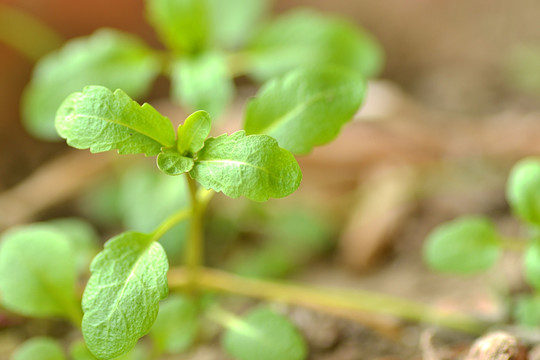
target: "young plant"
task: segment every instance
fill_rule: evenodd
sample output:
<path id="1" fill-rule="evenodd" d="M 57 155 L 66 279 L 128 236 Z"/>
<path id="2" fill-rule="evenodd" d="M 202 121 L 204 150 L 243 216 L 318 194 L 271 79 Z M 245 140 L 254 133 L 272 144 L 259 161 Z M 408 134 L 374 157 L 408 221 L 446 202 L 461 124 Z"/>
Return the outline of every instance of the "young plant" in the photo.
<path id="1" fill-rule="evenodd" d="M 506 188 L 506 196 L 513 213 L 529 230 L 529 235 L 527 239 L 508 238 L 498 232 L 493 222 L 488 218 L 481 216 L 465 216 L 441 225 L 436 228 L 428 235 L 424 249 L 424 259 L 431 268 L 442 273 L 473 274 L 485 271 L 494 266 L 505 250 L 516 251 L 523 253 L 523 270 L 525 279 L 532 289 L 532 294 L 522 296 L 515 302 L 514 315 L 518 322 L 525 325 L 536 326 L 540 323 L 540 176 L 540 158 L 527 158 L 517 163 L 511 171 Z"/>
<path id="2" fill-rule="evenodd" d="M 270 0 L 146 0 L 146 17 L 165 46 L 165 51 L 152 49 L 136 36 L 113 29 L 100 29 L 92 35 L 70 40 L 60 49 L 51 53 L 38 62 L 22 99 L 22 110 L 24 123 L 29 132 L 42 139 L 54 140 L 58 139 L 54 124 L 55 111 L 65 97 L 89 84 L 100 85 L 113 89 L 120 88 L 132 98 L 144 98 L 149 92 L 156 78 L 162 74 L 171 80 L 171 100 L 191 110 L 204 109 L 214 118 L 218 117 L 234 97 L 233 78 L 246 75 L 260 83 L 301 66 L 334 65 L 355 71 L 366 77 L 375 77 L 382 67 L 382 51 L 375 39 L 365 31 L 348 21 L 304 9 L 292 11 L 269 21 Z"/>

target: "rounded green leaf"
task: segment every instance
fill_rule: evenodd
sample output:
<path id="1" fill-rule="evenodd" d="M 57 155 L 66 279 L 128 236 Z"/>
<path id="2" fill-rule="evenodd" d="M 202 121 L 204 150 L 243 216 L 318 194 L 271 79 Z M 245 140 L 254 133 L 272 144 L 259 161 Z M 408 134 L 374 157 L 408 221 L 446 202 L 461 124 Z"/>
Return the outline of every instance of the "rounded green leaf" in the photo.
<path id="1" fill-rule="evenodd" d="M 173 100 L 188 109 L 195 110 L 203 109 L 207 111 L 214 117 L 220 116 L 229 104 L 234 96 L 234 84 L 228 68 L 227 59 L 223 53 L 215 52 L 206 52 L 204 53 L 195 55 L 188 57 L 181 58 L 173 63 L 171 78 L 171 90 Z"/>
<path id="2" fill-rule="evenodd" d="M 212 37 L 217 46 L 228 48 L 238 48 L 253 36 L 254 30 L 258 26 L 270 7 L 270 0 L 206 0 L 211 21 L 212 33 Z"/>
<path id="3" fill-rule="evenodd" d="M 158 316 L 149 334 L 160 351 L 164 351 L 168 353 L 179 353 L 189 348 L 196 338 L 200 323 L 198 307 L 195 301 L 187 297 L 177 295 L 173 295 L 161 303 Z"/>
<path id="4" fill-rule="evenodd" d="M 248 103 L 245 115 L 245 129 L 248 134 L 267 134 L 278 140 L 279 146 L 295 154 L 305 154 L 310 152 L 314 146 L 326 144 L 336 137 L 344 124 L 351 120 L 362 103 L 365 93 L 366 85 L 364 80 L 357 74 L 346 70 L 329 67 L 301 69 L 294 71 L 281 78 L 276 79 L 264 85 L 255 98 Z"/>
<path id="5" fill-rule="evenodd" d="M 153 26 L 163 43 L 176 53 L 184 55 L 197 53 L 204 49 L 208 46 L 209 34 L 209 16 L 205 2 L 200 0 L 147 0 L 146 3 L 147 16 L 148 20 Z"/>
<path id="6" fill-rule="evenodd" d="M 310 10 L 303 9 L 289 12 L 271 22 L 256 35 L 247 48 L 252 75 L 259 80 L 264 80 L 281 75 L 293 69 L 300 67 L 326 65 L 332 65 L 346 68 L 368 77 L 375 77 L 380 71 L 383 64 L 383 53 L 381 47 L 371 34 L 354 24 L 343 19 L 320 14 Z"/>
<path id="7" fill-rule="evenodd" d="M 267 201 L 270 197 L 277 198 L 284 197 L 292 193 L 299 187 L 302 176 L 300 168 L 293 155 L 286 150 L 279 147 L 276 140 L 266 135 L 256 135 L 246 136 L 244 131 L 239 131 L 229 135 L 225 134 L 215 138 L 210 138 L 206 140 L 204 148 L 198 153 L 195 165 L 190 172 L 191 176 L 200 183 L 203 187 L 217 191 L 221 191 L 226 195 L 233 198 L 244 196 L 255 201 Z"/>
<path id="8" fill-rule="evenodd" d="M 47 222 L 63 233 L 68 237 L 73 249 L 78 271 L 81 273 L 86 272 L 91 261 L 98 252 L 99 238 L 94 228 L 87 221 L 77 218 L 59 218 Z"/>
<path id="9" fill-rule="evenodd" d="M 157 157 L 157 165 L 159 169 L 168 175 L 179 175 L 189 171 L 193 168 L 194 162 L 192 158 L 187 157 L 180 155 L 176 149 L 164 148 L 161 153 Z"/>
<path id="10" fill-rule="evenodd" d="M 60 136 L 66 139 L 69 145 L 79 149 L 85 149 L 89 148 L 91 152 L 102 152 L 117 149 L 120 154 L 130 154 L 143 153 L 148 156 L 157 155 L 163 147 L 173 147 L 175 143 L 174 130 L 170 121 L 159 113 L 149 104 L 139 105 L 121 90 L 111 91 L 103 86 L 88 86 L 81 92 L 71 94 L 63 103 L 59 109 L 56 118 L 56 127 Z"/>
<path id="11" fill-rule="evenodd" d="M 14 360 L 66 360 L 63 350 L 59 343 L 55 339 L 44 337 L 36 337 L 27 341 L 21 345 L 9 359 Z"/>
<path id="12" fill-rule="evenodd" d="M 429 266 L 438 271 L 451 273 L 470 274 L 486 270 L 496 262 L 501 253 L 501 244 L 493 224 L 490 220 L 480 217 L 462 217 L 439 226 L 428 235 L 424 249 L 423 255 L 425 260 Z"/>
<path id="13" fill-rule="evenodd" d="M 222 344 L 227 353 L 236 360 L 281 360 L 285 359 L 290 360 L 302 360 L 307 358 L 307 347 L 304 340 L 291 322 L 286 317 L 279 315 L 267 308 L 262 307 L 252 311 L 242 318 L 241 324 L 231 324 L 231 327 L 224 334 L 222 340 Z"/>
<path id="14" fill-rule="evenodd" d="M 536 289 L 540 289 L 540 240 L 532 240 L 529 245 L 524 255 L 524 267 L 525 277 L 528 283 Z"/>
<path id="15" fill-rule="evenodd" d="M 534 225 L 540 225 L 540 158 L 528 158 L 518 162 L 513 168 L 510 173 L 507 185 L 507 199 L 513 211 L 518 217 L 527 222 Z"/>
<path id="16" fill-rule="evenodd" d="M 81 313 L 75 291 L 76 275 L 76 262 L 75 253 L 69 239 L 64 232 L 57 229 L 53 226 L 45 224 L 35 224 L 10 230 L 3 235 L 0 247 L 0 288 L 2 304 L 10 310 L 24 315 L 38 317 L 61 316 L 77 322 Z"/>
<path id="17" fill-rule="evenodd" d="M 111 359 L 126 353 L 134 347 L 139 338 L 147 334 L 156 319 L 159 307 L 159 301 L 167 296 L 168 292 L 167 274 L 168 268 L 168 262 L 164 251 L 160 244 L 154 241 L 151 235 L 133 232 L 127 232 L 114 237 L 105 244 L 105 248 L 93 261 L 91 267 L 91 276 L 84 293 L 82 303 L 84 314 L 82 325 L 82 332 L 88 347 L 95 356 L 101 359 Z"/>
<path id="18" fill-rule="evenodd" d="M 204 142 L 210 133 L 212 121 L 209 114 L 205 111 L 200 110 L 193 113 L 185 120 L 183 125 L 180 125 L 177 132 L 178 136 L 177 144 L 178 152 L 183 155 L 192 157 L 204 146 Z"/>
<path id="19" fill-rule="evenodd" d="M 22 111 L 24 123 L 28 131 L 33 135 L 43 139 L 54 140 L 58 139 L 54 124 L 55 114 L 62 101 L 71 93 L 79 90 L 88 85 L 100 85 L 112 88 L 120 88 L 134 98 L 140 98 L 148 92 L 154 80 L 160 72 L 160 61 L 156 54 L 137 38 L 126 33 L 110 29 L 102 29 L 87 37 L 70 40 L 59 50 L 51 53 L 38 62 L 33 72 L 31 81 L 25 90 L 22 102 Z"/>
<path id="20" fill-rule="evenodd" d="M 517 299 L 514 311 L 514 316 L 519 324 L 532 327 L 538 327 L 540 324 L 540 296 L 528 295 L 524 295 Z"/>

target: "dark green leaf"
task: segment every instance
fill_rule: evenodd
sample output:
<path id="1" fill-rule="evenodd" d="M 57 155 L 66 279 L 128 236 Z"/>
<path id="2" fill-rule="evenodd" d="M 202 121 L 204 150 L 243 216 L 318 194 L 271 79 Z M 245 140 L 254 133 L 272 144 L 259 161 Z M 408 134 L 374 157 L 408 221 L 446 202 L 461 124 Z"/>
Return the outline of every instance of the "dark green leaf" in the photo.
<path id="1" fill-rule="evenodd" d="M 271 22 L 254 38 L 248 49 L 248 54 L 251 53 L 250 61 L 253 74 L 258 80 L 265 80 L 275 76 L 281 75 L 293 69 L 300 67 L 319 65 L 333 65 L 348 68 L 367 77 L 375 77 L 382 69 L 383 57 L 381 47 L 371 35 L 351 22 L 339 18 L 322 15 L 310 10 L 300 10 L 298 11 L 290 12 Z"/>
<path id="2" fill-rule="evenodd" d="M 501 252 L 501 243 L 493 223 L 488 219 L 481 217 L 462 217 L 439 226 L 428 235 L 424 249 L 424 259 L 430 267 L 438 271 L 443 272 L 466 274 L 474 273 L 486 270 L 492 266 L 500 256 Z"/>
<path id="3" fill-rule="evenodd" d="M 223 135 L 216 138 L 210 138 L 205 142 L 205 146 L 199 153 L 194 167 L 190 172 L 191 176 L 206 188 L 221 191 L 226 195 L 233 198 L 243 196 L 256 201 L 267 201 L 270 197 L 279 198 L 289 195 L 297 189 L 300 183 L 302 175 L 298 164 L 293 156 L 286 150 L 279 147 L 275 139 L 265 135 L 258 135 L 246 136 L 244 131 L 239 131 L 231 135 Z"/>
<path id="4" fill-rule="evenodd" d="M 44 337 L 36 337 L 27 341 L 17 349 L 10 359 L 13 360 L 66 360 L 63 350 L 59 343 L 55 339 Z"/>
<path id="5" fill-rule="evenodd" d="M 520 218 L 528 223 L 540 226 L 540 159 L 536 158 L 527 158 L 517 163 L 513 168 L 510 173 L 507 185 L 507 199 L 514 213 Z"/>
<path id="6" fill-rule="evenodd" d="M 270 5 L 268 0 L 207 0 L 209 14 L 211 19 L 213 39 L 219 45 L 226 48 L 237 48 L 245 43 L 250 38 L 268 10 Z"/>
<path id="7" fill-rule="evenodd" d="M 305 154 L 310 152 L 313 147 L 327 143 L 335 138 L 344 124 L 352 119 L 359 107 L 364 97 L 366 85 L 364 80 L 356 74 L 349 71 L 326 67 L 321 68 L 301 69 L 292 72 L 281 78 L 271 81 L 260 90 L 256 98 L 252 99 L 248 104 L 245 117 L 245 129 L 248 134 L 267 134 L 277 139 L 280 146 L 296 154 Z"/>
<path id="8" fill-rule="evenodd" d="M 176 52 L 183 55 L 190 54 L 194 54 L 206 48 L 208 44 L 209 36 L 209 17 L 205 1 L 197 0 L 146 0 L 148 20 L 156 30 L 163 43 Z"/>
<path id="9" fill-rule="evenodd" d="M 164 148 L 157 158 L 157 165 L 159 169 L 168 175 L 179 175 L 189 171 L 193 168 L 194 162 L 192 158 L 187 157 L 180 155 L 176 149 Z"/>
<path id="10" fill-rule="evenodd" d="M 242 323 L 238 324 L 231 324 L 231 326 L 225 333 L 222 340 L 223 346 L 228 354 L 236 360 L 281 360 L 285 359 L 290 360 L 301 360 L 307 358 L 307 347 L 305 342 L 292 323 L 286 318 L 266 308 L 259 308 L 252 311 L 245 316 Z"/>
<path id="11" fill-rule="evenodd" d="M 161 304 L 159 313 L 155 323 L 150 332 L 151 337 L 160 351 L 164 351 L 168 353 L 178 353 L 186 350 L 195 340 L 199 327 L 199 314 L 197 305 L 192 299 L 178 295 L 173 295 Z"/>
<path id="12" fill-rule="evenodd" d="M 75 254 L 69 239 L 65 233 L 48 224 L 34 224 L 11 230 L 3 235 L 0 247 L 0 290 L 2 294 L 1 301 L 6 308 L 24 315 L 38 317 L 61 316 L 77 322 L 80 316 L 80 309 L 75 293 L 76 271 Z"/>
<path id="13" fill-rule="evenodd" d="M 525 277 L 530 285 L 537 289 L 540 289 L 540 240 L 531 240 L 530 244 L 526 251 L 524 255 L 524 267 Z"/>
<path id="14" fill-rule="evenodd" d="M 175 101 L 189 109 L 194 110 L 203 109 L 207 111 L 214 117 L 219 117 L 229 104 L 234 94 L 234 86 L 231 76 L 228 71 L 225 55 L 217 52 L 208 52 L 197 55 L 180 59 L 175 62 L 173 66 L 171 78 L 172 82 L 172 96 Z"/>
<path id="15" fill-rule="evenodd" d="M 184 124 L 179 126 L 178 131 L 178 143 L 177 147 L 180 154 L 192 156 L 204 147 L 204 142 L 210 133 L 212 121 L 209 115 L 206 111 L 197 111 L 189 116 L 185 121 Z"/>
<path id="16" fill-rule="evenodd" d="M 159 301 L 167 296 L 168 290 L 167 278 L 168 264 L 167 258 L 163 249 L 150 235 L 133 232 L 128 232 L 119 235 L 107 242 L 104 249 L 94 260 L 91 266 L 92 275 L 85 290 L 82 301 L 84 314 L 82 325 L 83 334 L 88 347 L 95 356 L 101 359 L 111 359 L 127 352 L 134 347 L 138 339 L 148 333 L 156 318 L 159 306 Z"/>
<path id="17" fill-rule="evenodd" d="M 59 109 L 56 118 L 56 125 L 59 135 L 66 139 L 68 144 L 79 149 L 89 148 L 91 152 L 100 152 L 117 149 L 120 154 L 128 154 L 143 153 L 148 156 L 157 155 L 162 147 L 173 147 L 175 143 L 174 130 L 170 121 L 159 113 L 149 104 L 139 105 L 121 90 L 117 90 L 113 93 L 109 89 L 99 86 L 88 86 L 81 92 L 74 93 L 67 98 Z"/>
<path id="18" fill-rule="evenodd" d="M 28 130 L 35 136 L 45 139 L 53 140 L 58 138 L 54 125 L 55 114 L 62 101 L 71 93 L 79 90 L 88 85 L 102 85 L 112 89 L 121 88 L 132 97 L 139 98 L 146 94 L 159 73 L 161 65 L 158 57 L 138 39 L 131 35 L 110 29 L 102 29 L 88 37 L 74 39 L 68 42 L 59 50 L 48 55 L 38 62 L 34 70 L 30 84 L 26 88 L 22 102 L 22 110 L 24 122 Z"/>

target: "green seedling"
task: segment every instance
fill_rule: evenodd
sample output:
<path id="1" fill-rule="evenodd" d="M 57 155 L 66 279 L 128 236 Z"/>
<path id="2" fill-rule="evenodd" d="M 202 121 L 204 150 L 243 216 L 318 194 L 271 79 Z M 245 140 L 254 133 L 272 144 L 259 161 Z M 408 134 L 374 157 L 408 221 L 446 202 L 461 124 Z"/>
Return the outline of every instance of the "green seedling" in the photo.
<path id="1" fill-rule="evenodd" d="M 515 301 L 514 316 L 519 323 L 527 325 L 536 326 L 540 323 L 540 239 L 539 235 L 540 223 L 540 158 L 527 158 L 517 163 L 511 171 L 507 184 L 506 196 L 513 213 L 529 230 L 529 237 L 526 239 L 508 238 L 498 232 L 494 224 L 489 218 L 481 216 L 470 216 L 459 218 L 439 226 L 431 232 L 427 238 L 424 249 L 424 259 L 431 268 L 442 273 L 466 274 L 474 274 L 488 270 L 495 265 L 505 250 L 516 251 L 523 253 L 523 271 L 525 279 L 532 289 L 532 294 L 522 296 Z"/>
<path id="2" fill-rule="evenodd" d="M 222 113 L 234 97 L 235 89 L 233 80 L 240 76 L 246 76 L 258 82 L 262 82 L 301 66 L 334 65 L 350 69 L 368 77 L 376 76 L 382 66 L 382 51 L 376 40 L 369 34 L 351 22 L 305 9 L 291 11 L 274 19 L 269 19 L 270 0 L 146 0 L 146 17 L 167 50 L 153 49 L 136 36 L 113 29 L 101 29 L 89 36 L 70 40 L 62 47 L 39 60 L 22 98 L 22 110 L 24 123 L 29 132 L 42 139 L 53 140 L 58 139 L 54 124 L 56 110 L 65 97 L 89 84 L 100 85 L 113 89 L 119 88 L 132 98 L 141 99 L 149 93 L 156 78 L 161 75 L 171 79 L 170 97 L 173 102 L 191 110 L 204 109 L 215 119 Z"/>
<path id="3" fill-rule="evenodd" d="M 71 146 L 96 152 L 115 150 L 121 154 L 141 154 L 156 157 L 157 168 L 172 178 L 183 177 L 189 202 L 184 208 L 181 195 L 178 200 L 178 208 L 152 230 L 126 231 L 107 241 L 90 265 L 90 276 L 80 300 L 76 279 L 85 274 L 80 267 L 95 251 L 95 242 L 87 225 L 66 220 L 35 224 L 13 229 L 4 235 L 0 250 L 0 287 L 2 304 L 10 311 L 32 317 L 62 317 L 81 330 L 85 341 L 71 344 L 70 352 L 72 359 L 154 359 L 166 354 L 185 351 L 203 336 L 204 318 L 225 326 L 222 342 L 223 350 L 234 359 L 301 360 L 307 358 L 307 346 L 299 333 L 286 317 L 265 306 L 252 310 L 240 317 L 220 306 L 212 292 L 222 292 L 313 307 L 379 312 L 418 321 L 426 321 L 468 331 L 479 332 L 485 325 L 474 319 L 443 313 L 420 304 L 366 292 L 317 289 L 241 277 L 204 266 L 203 227 L 207 205 L 217 192 L 231 198 L 243 197 L 258 202 L 285 197 L 297 190 L 303 177 L 295 156 L 334 139 L 343 125 L 352 119 L 365 95 L 365 81 L 357 72 L 342 68 L 320 66 L 295 70 L 266 84 L 246 106 L 244 129 L 233 133 L 210 136 L 212 124 L 210 114 L 201 110 L 191 114 L 175 132 L 171 122 L 148 104 L 140 106 L 121 90 L 112 91 L 102 86 L 90 86 L 68 96 L 58 110 L 56 120 L 57 131 Z M 181 223 L 188 223 L 187 239 L 175 239 L 181 243 L 186 242 L 182 259 L 171 259 L 159 240 Z M 32 349 L 37 345 L 28 343 L 22 347 Z M 54 353 L 58 347 L 50 345 L 46 345 Z M 148 333 L 147 341 L 138 341 Z M 169 264 L 182 263 L 180 267 Z M 53 355 L 60 359 L 65 355 Z"/>

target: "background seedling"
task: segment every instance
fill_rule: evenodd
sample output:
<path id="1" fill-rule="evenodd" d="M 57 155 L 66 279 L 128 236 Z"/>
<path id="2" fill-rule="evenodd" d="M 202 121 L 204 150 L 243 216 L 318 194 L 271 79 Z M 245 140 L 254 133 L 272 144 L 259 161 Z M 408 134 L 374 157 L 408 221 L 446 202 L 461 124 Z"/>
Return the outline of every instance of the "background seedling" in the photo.
<path id="1" fill-rule="evenodd" d="M 511 171 L 507 183 L 506 196 L 513 213 L 528 228 L 529 238 L 509 238 L 499 233 L 493 222 L 488 218 L 481 216 L 470 216 L 459 218 L 439 226 L 431 232 L 426 241 L 424 249 L 424 258 L 428 265 L 435 270 L 444 273 L 467 274 L 473 274 L 485 271 L 496 265 L 504 251 L 517 251 L 523 254 L 523 260 L 522 265 L 524 278 L 531 288 L 531 294 L 524 294 L 513 300 L 512 311 L 515 318 L 519 323 L 532 326 L 536 326 L 540 320 L 539 314 L 540 304 L 537 293 L 540 286 L 540 247 L 538 239 L 538 228 L 540 224 L 540 160 L 536 158 L 527 158 L 517 163 Z"/>

